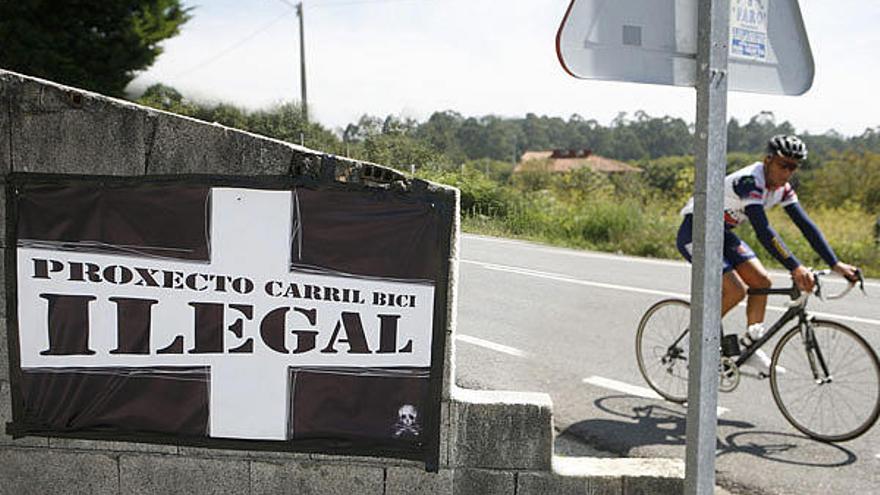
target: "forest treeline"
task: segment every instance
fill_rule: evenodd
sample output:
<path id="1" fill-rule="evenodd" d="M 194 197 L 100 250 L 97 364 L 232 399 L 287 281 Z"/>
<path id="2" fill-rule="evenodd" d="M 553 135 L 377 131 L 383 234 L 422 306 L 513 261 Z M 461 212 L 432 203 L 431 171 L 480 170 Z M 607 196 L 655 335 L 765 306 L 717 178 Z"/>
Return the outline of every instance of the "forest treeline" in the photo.
<path id="1" fill-rule="evenodd" d="M 651 116 L 640 110 L 633 114 L 621 113 L 608 125 L 602 125 L 594 119 L 574 114 L 567 119 L 530 114 L 510 118 L 494 116 L 468 117 L 454 111 L 437 111 L 423 122 L 391 115 L 383 117 L 365 115 L 341 129 L 329 129 L 316 122 L 305 123 L 298 103 L 282 104 L 268 110 L 250 111 L 228 104 L 205 104 L 187 100 L 173 88 L 159 84 L 149 87 L 138 101 L 147 105 L 297 143 L 301 142 L 312 148 L 408 170 L 411 165 L 440 168 L 456 166 L 468 161 L 485 159 L 514 164 L 525 151 L 556 149 L 590 149 L 597 154 L 623 161 L 641 161 L 663 157 L 692 154 L 694 139 L 692 125 L 679 118 Z M 796 128 L 789 121 L 777 122 L 772 112 L 763 112 L 743 122 L 731 118 L 728 128 L 728 148 L 730 152 L 761 153 L 769 136 L 781 133 L 797 133 Z M 833 131 L 817 135 L 802 133 L 810 148 L 813 163 L 820 163 L 832 153 L 850 151 L 880 151 L 880 126 L 867 129 L 860 135 L 847 137 Z"/>

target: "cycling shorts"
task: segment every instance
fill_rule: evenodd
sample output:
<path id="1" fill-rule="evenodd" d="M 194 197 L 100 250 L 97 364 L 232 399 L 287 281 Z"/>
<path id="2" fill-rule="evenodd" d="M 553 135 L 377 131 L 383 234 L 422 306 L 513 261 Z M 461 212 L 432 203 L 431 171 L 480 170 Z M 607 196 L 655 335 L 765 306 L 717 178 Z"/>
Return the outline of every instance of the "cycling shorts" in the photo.
<path id="1" fill-rule="evenodd" d="M 723 274 L 732 270 L 737 266 L 748 260 L 756 257 L 756 255 L 750 246 L 746 242 L 742 240 L 728 228 L 725 227 L 724 231 L 723 250 Z M 676 242 L 676 246 L 685 259 L 692 263 L 692 257 L 693 245 L 692 240 L 693 214 L 686 214 L 678 231 Z"/>

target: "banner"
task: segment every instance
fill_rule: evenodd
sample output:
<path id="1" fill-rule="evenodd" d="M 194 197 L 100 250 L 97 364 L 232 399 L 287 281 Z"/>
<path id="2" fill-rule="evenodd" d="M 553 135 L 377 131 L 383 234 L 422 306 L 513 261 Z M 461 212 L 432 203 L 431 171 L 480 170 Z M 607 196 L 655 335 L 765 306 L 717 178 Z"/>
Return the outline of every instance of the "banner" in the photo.
<path id="1" fill-rule="evenodd" d="M 129 180 L 115 183 L 25 181 L 14 190 L 15 308 L 10 321 L 14 404 L 12 432 L 74 435 L 96 433 L 107 436 L 265 442 L 264 448 L 320 450 L 430 458 L 438 440 L 439 386 L 442 358 L 445 306 L 436 293 L 448 270 L 448 227 L 436 202 L 414 194 L 362 188 L 245 187 L 168 183 L 133 183 Z"/>

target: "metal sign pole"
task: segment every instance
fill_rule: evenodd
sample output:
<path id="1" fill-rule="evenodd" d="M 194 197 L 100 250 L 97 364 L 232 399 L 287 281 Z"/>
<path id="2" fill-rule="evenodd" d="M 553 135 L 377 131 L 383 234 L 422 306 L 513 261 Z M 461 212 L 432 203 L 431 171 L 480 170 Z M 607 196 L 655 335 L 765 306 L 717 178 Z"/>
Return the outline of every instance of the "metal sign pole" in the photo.
<path id="1" fill-rule="evenodd" d="M 713 494 L 717 416 L 717 400 L 721 318 L 721 256 L 723 236 L 723 183 L 726 169 L 727 113 L 727 89 L 773 94 L 802 94 L 812 85 L 814 65 L 797 0 L 678 0 L 663 2 L 652 0 L 571 0 L 556 36 L 556 51 L 563 68 L 574 77 L 697 87 L 695 200 L 693 230 L 694 261 L 692 269 L 688 409 L 685 494 Z M 728 54 L 734 57 L 728 73 Z M 731 20 L 731 5 L 736 8 L 736 14 Z"/>
<path id="2" fill-rule="evenodd" d="M 697 92 L 695 202 L 693 231 L 694 251 L 692 271 L 690 336 L 689 377 L 685 495 L 710 495 L 714 492 L 716 443 L 718 376 L 721 318 L 721 258 L 723 235 L 723 183 L 726 169 L 728 57 L 729 29 L 729 0 L 700 0 L 698 6 Z"/>

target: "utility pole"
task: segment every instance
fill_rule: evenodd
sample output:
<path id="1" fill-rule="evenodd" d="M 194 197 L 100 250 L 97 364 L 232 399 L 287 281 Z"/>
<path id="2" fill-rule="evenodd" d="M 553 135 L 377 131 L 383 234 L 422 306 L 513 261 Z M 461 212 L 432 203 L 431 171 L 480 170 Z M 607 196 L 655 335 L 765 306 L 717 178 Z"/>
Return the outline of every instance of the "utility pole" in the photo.
<path id="1" fill-rule="evenodd" d="M 712 495 L 715 485 L 715 460 L 716 456 L 718 373 L 721 323 L 721 257 L 717 255 L 723 248 L 723 187 L 726 165 L 728 65 L 730 0 L 698 0 L 696 87 L 697 91 L 694 212 L 693 240 L 694 244 L 691 289 L 690 351 L 688 359 L 690 365 L 686 433 L 685 495 Z"/>
<path id="2" fill-rule="evenodd" d="M 304 36 L 304 27 L 303 2 L 301 1 L 296 5 L 296 9 L 299 20 L 300 50 L 301 91 L 301 99 L 302 113 L 304 121 L 308 124 L 308 110 L 307 95 L 306 78 L 305 59 Z"/>

